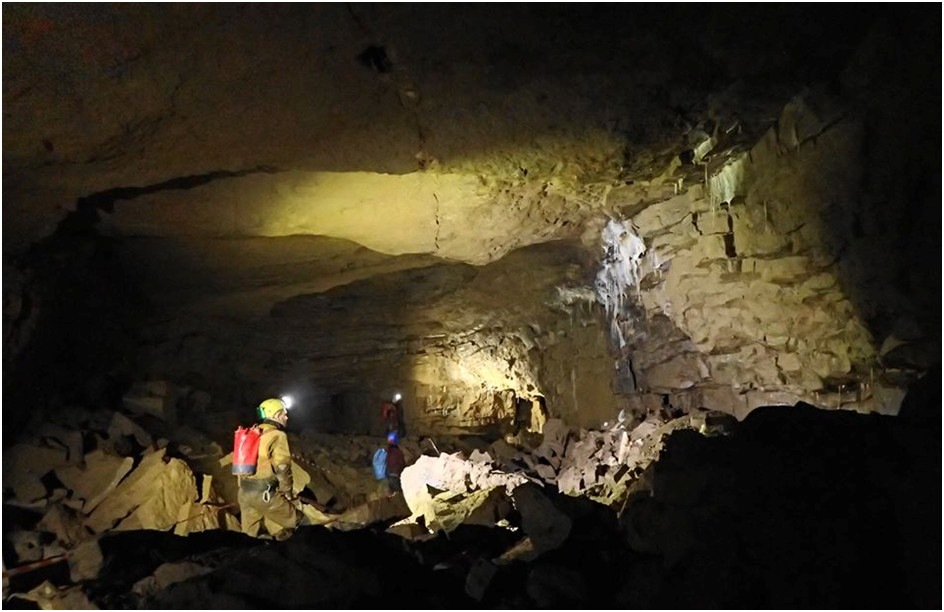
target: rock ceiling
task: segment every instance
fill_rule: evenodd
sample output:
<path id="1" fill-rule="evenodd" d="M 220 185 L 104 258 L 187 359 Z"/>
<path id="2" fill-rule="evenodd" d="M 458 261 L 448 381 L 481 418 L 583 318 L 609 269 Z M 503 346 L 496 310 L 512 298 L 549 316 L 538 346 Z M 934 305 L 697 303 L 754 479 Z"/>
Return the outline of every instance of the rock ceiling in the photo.
<path id="1" fill-rule="evenodd" d="M 925 45 L 921 25 L 888 26 L 880 12 L 865 8 L 851 24 L 809 14 L 809 7 L 632 7 L 355 5 L 19 5 L 4 8 L 3 249 L 17 261 L 67 217 L 115 240 L 118 256 L 156 310 L 141 335 L 136 374 L 244 381 L 247 397 L 263 391 L 267 380 L 313 377 L 323 385 L 376 393 L 405 384 L 419 422 L 472 426 L 488 420 L 500 391 L 547 398 L 552 411 L 588 424 L 669 393 L 676 404 L 716 407 L 740 415 L 757 404 L 803 399 L 826 406 L 894 411 L 904 385 L 939 344 L 934 272 L 907 265 L 939 245 L 917 229 L 935 220 L 938 193 L 901 188 L 940 170 L 922 151 L 939 152 L 934 132 L 928 140 L 920 118 L 937 116 L 935 94 L 909 90 L 940 57 Z M 642 240 L 639 253 L 621 252 L 630 237 Z M 618 230 L 612 245 L 603 236 L 610 219 Z M 910 153 L 886 160 L 906 142 Z"/>
<path id="2" fill-rule="evenodd" d="M 606 185 L 658 176 L 672 159 L 704 137 L 710 119 L 756 131 L 773 119 L 805 75 L 797 73 L 773 85 L 759 82 L 787 64 L 794 70 L 816 68 L 798 40 L 765 41 L 763 32 L 728 34 L 723 41 L 709 42 L 716 17 L 702 23 L 682 15 L 671 38 L 658 33 L 674 21 L 649 9 L 634 11 L 506 7 L 498 17 L 488 8 L 366 6 L 280 7 L 47 7 L 23 5 L 5 10 L 4 163 L 6 189 L 25 196 L 8 204 L 19 228 L 48 229 L 79 198 L 116 189 L 161 185 L 178 178 L 220 175 L 207 188 L 191 194 L 168 191 L 119 207 L 117 222 L 130 234 L 212 236 L 318 234 L 362 240 L 381 251 L 432 251 L 437 198 L 447 236 L 467 217 L 485 232 L 510 208 L 533 208 L 535 195 L 549 208 L 544 223 L 582 198 L 593 205 Z M 375 213 L 380 206 L 399 222 L 399 237 L 380 237 Z M 444 250 L 447 257 L 489 259 L 467 246 Z M 815 59 L 848 53 L 850 42 L 838 40 Z M 153 218 L 154 206 L 168 207 L 166 218 Z M 782 17 L 795 24 L 803 17 L 788 11 Z M 725 100 L 741 98 L 745 103 L 726 108 Z M 178 207 L 189 203 L 191 212 L 183 217 Z M 749 57 L 754 45 L 768 52 Z"/>

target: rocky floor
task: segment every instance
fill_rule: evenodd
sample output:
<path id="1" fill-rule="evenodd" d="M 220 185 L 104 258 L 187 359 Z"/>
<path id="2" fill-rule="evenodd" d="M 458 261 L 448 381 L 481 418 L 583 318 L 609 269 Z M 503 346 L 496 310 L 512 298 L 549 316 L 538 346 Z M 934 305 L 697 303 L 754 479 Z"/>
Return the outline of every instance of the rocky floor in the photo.
<path id="1" fill-rule="evenodd" d="M 940 538 L 936 537 L 940 512 L 940 419 L 934 380 L 926 380 L 907 399 L 900 417 L 821 411 L 805 406 L 760 408 L 725 436 L 706 436 L 689 427 L 668 434 L 658 460 L 648 466 L 636 487 L 612 507 L 533 483 L 515 489 L 502 527 L 470 521 L 415 538 L 387 529 L 397 518 L 389 517 L 354 532 L 304 526 L 287 542 L 258 541 L 230 531 L 212 530 L 181 537 L 157 531 L 108 532 L 99 537 L 100 568 L 81 580 L 75 562 L 12 577 L 7 593 L 23 593 L 5 601 L 4 606 L 143 608 L 380 607 L 408 608 L 507 607 L 787 607 L 935 607 L 940 605 Z M 4 506 L 5 550 L 13 530 L 34 527 L 40 515 L 27 509 Z M 520 554 L 523 533 L 536 544 L 527 555 Z M 558 523 L 547 517 L 559 517 L 568 525 L 562 538 Z"/>

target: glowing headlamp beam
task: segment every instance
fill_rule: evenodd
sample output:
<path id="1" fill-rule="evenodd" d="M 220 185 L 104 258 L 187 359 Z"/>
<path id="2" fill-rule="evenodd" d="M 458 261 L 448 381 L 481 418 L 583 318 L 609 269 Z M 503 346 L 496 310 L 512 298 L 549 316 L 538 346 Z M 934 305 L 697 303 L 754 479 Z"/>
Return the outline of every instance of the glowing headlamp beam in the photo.
<path id="1" fill-rule="evenodd" d="M 280 398 L 284 405 L 286 410 L 291 409 L 294 403 L 293 397 L 286 395 Z"/>

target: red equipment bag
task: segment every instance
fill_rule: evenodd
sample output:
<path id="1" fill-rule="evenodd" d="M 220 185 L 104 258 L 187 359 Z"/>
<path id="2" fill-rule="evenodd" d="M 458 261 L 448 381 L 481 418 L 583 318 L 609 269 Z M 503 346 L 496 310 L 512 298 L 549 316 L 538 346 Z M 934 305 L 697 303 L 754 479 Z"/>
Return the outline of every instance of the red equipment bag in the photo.
<path id="1" fill-rule="evenodd" d="M 255 427 L 246 428 L 240 427 L 236 431 L 234 437 L 234 448 L 232 466 L 232 473 L 235 475 L 252 475 L 256 473 L 259 446 L 261 435 L 261 430 Z"/>

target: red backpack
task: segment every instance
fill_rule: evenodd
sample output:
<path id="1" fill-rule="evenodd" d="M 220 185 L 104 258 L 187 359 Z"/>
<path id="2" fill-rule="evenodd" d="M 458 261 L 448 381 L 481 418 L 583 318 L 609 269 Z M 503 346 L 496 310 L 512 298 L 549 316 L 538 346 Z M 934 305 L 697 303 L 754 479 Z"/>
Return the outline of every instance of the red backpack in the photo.
<path id="1" fill-rule="evenodd" d="M 235 475 L 252 475 L 256 474 L 258 456 L 261 434 L 261 430 L 257 427 L 252 427 L 248 428 L 238 427 L 234 435 L 234 448 L 232 466 L 232 473 Z"/>

